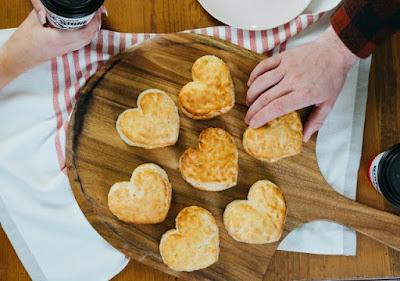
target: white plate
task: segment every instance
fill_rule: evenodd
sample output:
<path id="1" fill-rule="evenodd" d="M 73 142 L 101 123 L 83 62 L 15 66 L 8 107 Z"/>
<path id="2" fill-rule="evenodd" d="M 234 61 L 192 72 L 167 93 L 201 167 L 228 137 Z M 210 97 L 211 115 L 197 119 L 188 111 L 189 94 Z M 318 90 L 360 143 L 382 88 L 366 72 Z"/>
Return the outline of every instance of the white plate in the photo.
<path id="1" fill-rule="evenodd" d="M 250 30 L 264 30 L 273 28 L 281 25 L 293 19 L 303 11 L 309 4 L 312 0 L 197 0 L 212 16 L 228 25 L 238 28 Z"/>

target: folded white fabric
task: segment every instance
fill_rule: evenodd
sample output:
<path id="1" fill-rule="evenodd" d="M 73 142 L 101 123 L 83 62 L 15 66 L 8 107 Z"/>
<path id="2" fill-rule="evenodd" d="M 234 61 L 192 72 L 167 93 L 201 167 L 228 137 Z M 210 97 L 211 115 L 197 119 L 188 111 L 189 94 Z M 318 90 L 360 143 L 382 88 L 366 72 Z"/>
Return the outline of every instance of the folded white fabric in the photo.
<path id="1" fill-rule="evenodd" d="M 321 172 L 329 184 L 338 192 L 354 200 L 356 197 L 357 179 L 362 147 L 366 105 L 368 90 L 368 80 L 371 60 L 369 58 L 356 63 L 350 71 L 340 95 L 337 100 L 333 109 L 318 134 L 316 151 L 317 159 Z M 331 222 L 321 221 L 316 221 L 304 225 L 293 231 L 281 242 L 278 249 L 281 250 L 330 255 L 347 255 L 352 256 L 356 254 L 356 233 L 348 228 Z M 288 44 L 288 49 L 311 41 L 317 38 L 319 34 L 329 26 L 329 13 L 326 13 L 321 20 L 291 40 Z"/>
<path id="2" fill-rule="evenodd" d="M 0 221 L 22 262 L 33 280 L 63 280 L 90 281 L 107 280 L 122 270 L 129 260 L 125 256 L 113 248 L 99 236 L 86 220 L 75 201 L 66 177 L 64 157 L 65 135 L 69 115 L 76 100 L 76 92 L 96 70 L 100 64 L 114 54 L 153 36 L 145 34 L 135 35 L 101 31 L 88 46 L 78 51 L 57 58 L 34 68 L 18 78 L 0 92 Z M 317 149 L 318 162 L 325 177 L 336 190 L 354 198 L 361 147 L 369 66 L 368 61 L 358 64 L 351 70 L 344 89 L 331 115 L 319 135 Z M 336 1 L 314 1 L 310 8 L 315 13 L 301 16 L 282 27 L 262 32 L 250 32 L 227 27 L 216 27 L 191 31 L 220 37 L 261 53 L 270 51 L 274 46 L 276 52 L 313 39 L 328 24 L 328 15 L 321 18 L 323 9 L 337 5 Z M 318 222 L 308 224 L 294 231 L 280 245 L 279 249 L 324 254 L 355 254 L 355 233 L 334 223 Z M 14 30 L 2 30 L 0 34 L 0 44 L 4 43 Z M 287 46 L 285 41 L 310 25 L 314 25 L 291 39 Z"/>
<path id="3" fill-rule="evenodd" d="M 62 281 L 81 280 L 108 280 L 125 267 L 129 259 L 114 249 L 100 236 L 94 230 L 83 215 L 78 206 L 69 187 L 68 178 L 59 170 L 54 142 L 56 128 L 52 97 L 53 87 L 50 63 L 45 63 L 24 74 L 0 92 L 0 221 L 22 262 L 33 280 L 58 280 Z M 0 45 L 11 34 L 12 30 L 0 32 Z"/>

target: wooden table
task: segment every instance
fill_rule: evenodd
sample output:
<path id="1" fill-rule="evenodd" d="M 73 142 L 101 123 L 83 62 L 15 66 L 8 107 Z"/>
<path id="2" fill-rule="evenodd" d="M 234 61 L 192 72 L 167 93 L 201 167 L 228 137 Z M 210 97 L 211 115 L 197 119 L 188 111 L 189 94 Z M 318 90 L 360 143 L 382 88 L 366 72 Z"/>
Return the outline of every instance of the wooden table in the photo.
<path id="1" fill-rule="evenodd" d="M 400 142 L 400 33 L 374 52 L 371 70 L 369 92 L 362 159 L 358 177 L 358 185 L 357 200 L 371 206 L 393 211 L 373 189 L 368 182 L 367 173 L 369 162 L 373 156 L 393 144 Z M 324 279 L 325 278 L 400 276 L 400 253 L 392 250 L 359 234 L 357 240 L 357 257 L 325 256 L 284 252 L 277 252 L 269 269 L 270 274 L 268 280 Z M 220 23 L 207 14 L 195 0 L 108 0 L 109 17 L 104 21 L 105 28 L 126 32 L 172 32 L 192 28 L 216 25 Z M 19 260 L 5 234 L 0 227 L 0 279 L 9 281 L 18 280 L 31 280 Z M 31 9 L 30 1 L 26 0 L 0 0 L 0 28 L 16 27 L 26 16 Z M 160 281 L 177 279 L 136 262 L 131 261 L 129 265 L 117 276 L 113 280 L 145 281 L 156 280 Z"/>

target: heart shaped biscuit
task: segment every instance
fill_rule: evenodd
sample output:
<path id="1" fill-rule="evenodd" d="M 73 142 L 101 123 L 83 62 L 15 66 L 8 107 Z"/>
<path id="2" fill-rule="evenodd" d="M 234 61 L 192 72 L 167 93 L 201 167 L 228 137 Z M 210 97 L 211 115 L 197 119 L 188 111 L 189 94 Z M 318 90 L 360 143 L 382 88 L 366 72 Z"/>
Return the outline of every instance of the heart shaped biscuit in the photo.
<path id="1" fill-rule="evenodd" d="M 275 162 L 283 158 L 295 155 L 301 152 L 303 144 L 303 132 L 302 123 L 299 114 L 296 112 L 292 112 L 269 122 L 263 127 L 255 129 L 249 127 L 245 132 L 243 138 L 243 145 L 246 152 L 255 158 L 264 161 L 271 162 Z"/>
<path id="2" fill-rule="evenodd" d="M 230 134 L 223 130 L 218 128 L 208 128 L 201 132 L 199 139 L 198 149 L 190 148 L 185 151 L 180 158 L 179 165 L 181 173 L 184 179 L 194 187 L 202 190 L 213 191 L 220 191 L 237 185 L 238 167 L 238 151 L 233 138 Z"/>
<path id="3" fill-rule="evenodd" d="M 184 114 L 193 119 L 210 119 L 228 112 L 235 105 L 235 95 L 234 86 L 228 66 L 222 60 L 215 56 L 209 55 L 197 59 L 192 68 L 192 75 L 193 81 L 185 85 L 181 90 L 179 94 L 179 106 Z"/>
<path id="4" fill-rule="evenodd" d="M 188 272 L 205 268 L 218 261 L 219 253 L 219 231 L 214 217 L 210 212 L 202 208 L 195 206 L 183 208 L 176 218 L 176 229 L 169 230 L 162 236 L 159 247 L 162 259 L 165 264 L 172 269 L 176 271 L 186 271 Z"/>
<path id="5" fill-rule="evenodd" d="M 171 184 L 165 171 L 157 165 L 149 163 L 138 166 L 133 172 L 130 182 L 120 182 L 113 185 L 110 190 L 108 196 L 108 205 L 111 212 L 121 220 L 128 223 L 143 224 L 152 224 L 159 223 L 165 220 L 170 207 L 172 192 Z"/>
<path id="6" fill-rule="evenodd" d="M 140 94 L 137 101 L 138 108 L 130 109 L 126 110 L 119 115 L 116 125 L 117 130 L 122 140 L 129 145 L 150 149 L 174 145 L 178 139 L 180 125 L 178 110 L 173 100 L 163 91 L 155 89 L 149 89 Z"/>
<path id="7" fill-rule="evenodd" d="M 280 239 L 283 232 L 287 209 L 284 197 L 282 192 L 276 185 L 269 181 L 265 180 L 261 180 L 253 184 L 248 194 L 248 200 L 235 200 L 226 206 L 223 216 L 223 221 L 226 229 L 231 237 L 240 242 L 255 244 L 260 244 L 276 242 Z"/>

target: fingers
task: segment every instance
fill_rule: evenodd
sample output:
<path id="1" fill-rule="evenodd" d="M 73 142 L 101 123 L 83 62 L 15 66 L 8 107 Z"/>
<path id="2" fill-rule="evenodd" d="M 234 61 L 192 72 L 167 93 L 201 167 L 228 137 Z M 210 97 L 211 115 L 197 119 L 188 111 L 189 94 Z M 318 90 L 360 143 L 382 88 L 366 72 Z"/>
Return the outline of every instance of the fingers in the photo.
<path id="1" fill-rule="evenodd" d="M 89 43 L 91 40 L 101 28 L 101 17 L 102 11 L 99 10 L 95 15 L 91 22 L 83 28 L 79 30 L 76 31 L 79 32 L 82 38 L 81 39 L 87 43 Z"/>
<path id="2" fill-rule="evenodd" d="M 76 30 L 62 30 L 54 28 L 46 28 L 47 36 L 52 43 L 51 48 L 56 49 L 56 51 L 54 51 L 52 56 L 62 55 L 66 53 L 74 51 L 88 45 L 99 30 L 101 26 L 101 11 L 99 10 L 95 15 L 91 22 L 83 28 Z"/>
<path id="3" fill-rule="evenodd" d="M 31 0 L 32 4 L 34 8 L 37 12 L 40 11 L 45 11 L 45 9 L 43 5 L 40 0 Z"/>
<path id="4" fill-rule="evenodd" d="M 306 92 L 293 92 L 283 96 L 274 100 L 262 109 L 256 113 L 249 123 L 250 127 L 254 128 L 258 128 L 262 126 L 268 122 L 281 116 L 302 108 L 315 104 L 312 100 L 310 95 Z"/>
<path id="5" fill-rule="evenodd" d="M 320 129 L 323 124 L 323 123 L 330 112 L 333 106 L 333 102 L 329 101 L 325 102 L 320 105 L 316 106 L 310 114 L 306 123 L 304 127 L 303 134 L 303 141 L 306 142 L 310 139 L 312 135 Z"/>
<path id="6" fill-rule="evenodd" d="M 261 75 L 256 78 L 253 82 L 248 90 L 246 99 L 246 103 L 249 105 L 253 103 L 263 92 L 276 84 L 282 80 L 284 76 L 283 72 L 278 68 L 276 68 Z"/>
<path id="7" fill-rule="evenodd" d="M 107 18 L 108 16 L 108 12 L 105 6 L 106 5 L 102 5 L 100 9 L 101 13 L 104 14 Z"/>
<path id="8" fill-rule="evenodd" d="M 278 84 L 260 95 L 257 99 L 250 107 L 246 115 L 245 120 L 245 121 L 248 125 L 250 121 L 254 116 L 254 115 L 264 107 L 266 106 L 272 101 L 286 94 L 290 91 L 287 86 L 285 82 L 285 79 Z"/>
<path id="9" fill-rule="evenodd" d="M 45 9 L 43 5 L 40 0 L 31 0 L 33 6 L 35 11 L 36 11 L 38 19 L 41 25 L 44 25 L 46 22 L 46 14 Z"/>
<path id="10" fill-rule="evenodd" d="M 275 56 L 265 59 L 258 64 L 254 69 L 250 75 L 247 85 L 248 86 L 250 86 L 259 75 L 272 69 L 277 67 L 280 63 L 281 59 L 279 55 L 278 55 L 276 56 Z"/>
<path id="11" fill-rule="evenodd" d="M 38 15 L 36 11 L 34 10 L 32 10 L 24 21 L 21 25 L 20 27 L 25 25 L 29 26 L 29 29 L 33 28 L 33 27 L 41 25 L 41 23 L 39 21 Z"/>
<path id="12" fill-rule="evenodd" d="M 88 25 L 83 28 L 76 30 L 55 30 L 55 32 L 59 33 L 60 37 L 63 41 L 65 45 L 69 45 L 70 47 L 68 51 L 72 51 L 80 48 L 90 43 L 92 39 L 100 29 L 101 25 L 101 11 L 98 11 Z"/>

